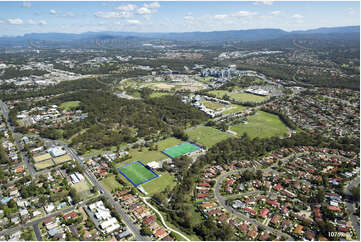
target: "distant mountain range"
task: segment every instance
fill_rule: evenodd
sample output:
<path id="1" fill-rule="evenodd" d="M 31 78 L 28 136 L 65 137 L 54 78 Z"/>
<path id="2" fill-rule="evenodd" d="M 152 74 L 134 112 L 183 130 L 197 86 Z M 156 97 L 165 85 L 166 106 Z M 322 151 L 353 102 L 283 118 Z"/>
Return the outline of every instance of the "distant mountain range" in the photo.
<path id="1" fill-rule="evenodd" d="M 258 41 L 285 38 L 309 39 L 336 40 L 360 40 L 360 26 L 346 26 L 344 27 L 334 27 L 313 29 L 304 31 L 292 31 L 288 32 L 280 29 L 260 29 L 238 30 L 203 32 L 164 33 L 150 33 L 128 32 L 113 32 L 109 31 L 105 32 L 88 32 L 79 34 L 59 33 L 30 33 L 23 36 L 11 37 L 0 37 L 0 47 L 23 46 L 29 46 L 29 40 L 36 41 L 59 43 L 61 42 L 66 45 L 78 45 L 81 43 L 88 43 L 93 42 L 96 40 L 107 40 L 111 39 L 124 40 L 130 39 L 137 40 L 154 40 L 156 39 L 177 41 L 196 42 L 221 43 L 228 41 Z"/>

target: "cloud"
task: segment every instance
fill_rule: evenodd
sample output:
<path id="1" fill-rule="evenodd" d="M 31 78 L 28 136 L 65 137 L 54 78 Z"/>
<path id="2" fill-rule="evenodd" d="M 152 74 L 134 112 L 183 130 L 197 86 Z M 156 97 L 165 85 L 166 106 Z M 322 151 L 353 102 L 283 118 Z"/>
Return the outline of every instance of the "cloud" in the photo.
<path id="1" fill-rule="evenodd" d="M 255 5 L 262 4 L 267 5 L 272 5 L 273 3 L 273 1 L 271 0 L 257 0 L 257 1 L 252 4 Z"/>
<path id="2" fill-rule="evenodd" d="M 161 5 L 157 2 L 153 2 L 149 4 L 145 3 L 143 6 L 146 8 L 154 9 L 155 8 L 159 8 L 160 6 Z"/>
<path id="3" fill-rule="evenodd" d="M 94 15 L 99 18 L 129 18 L 133 16 L 134 15 L 130 12 L 105 12 L 99 11 L 94 14 Z"/>
<path id="4" fill-rule="evenodd" d="M 32 6 L 31 2 L 24 1 L 22 4 L 22 7 L 29 8 Z"/>
<path id="5" fill-rule="evenodd" d="M 34 20 L 30 19 L 29 21 L 28 19 L 28 24 L 35 25 L 36 23 Z"/>
<path id="6" fill-rule="evenodd" d="M 126 5 L 121 5 L 116 8 L 116 9 L 121 11 L 130 12 L 136 9 L 137 7 L 137 5 L 131 4 L 124 4 Z"/>
<path id="7" fill-rule="evenodd" d="M 276 16 L 280 14 L 281 13 L 278 9 L 277 11 L 272 11 L 271 14 L 272 15 Z"/>
<path id="8" fill-rule="evenodd" d="M 138 20 L 127 20 L 128 23 L 134 25 L 138 25 L 142 23 Z"/>
<path id="9" fill-rule="evenodd" d="M 256 15 L 259 13 L 254 12 L 244 11 L 240 11 L 238 12 L 237 12 L 233 14 L 232 15 L 232 16 L 237 17 L 251 17 Z"/>
<path id="10" fill-rule="evenodd" d="M 39 25 L 44 25 L 48 23 L 44 20 L 42 20 L 38 21 L 38 22 L 31 19 L 30 18 L 27 22 L 27 24 L 34 25 L 38 24 Z"/>
<path id="11" fill-rule="evenodd" d="M 50 9 L 50 14 L 51 14 L 55 15 L 56 13 L 57 12 L 53 9 Z"/>
<path id="12" fill-rule="evenodd" d="M 72 12 L 67 12 L 61 16 L 65 17 L 75 17 L 75 14 Z"/>
<path id="13" fill-rule="evenodd" d="M 353 8 L 348 8 L 348 13 L 349 15 L 353 15 L 355 12 Z"/>
<path id="14" fill-rule="evenodd" d="M 137 9 L 137 13 L 141 15 L 151 14 L 153 12 L 151 10 L 145 7 L 144 7 Z"/>
<path id="15" fill-rule="evenodd" d="M 214 18 L 219 20 L 224 19 L 228 17 L 229 16 L 225 14 L 221 14 L 219 15 L 215 15 Z"/>
<path id="16" fill-rule="evenodd" d="M 144 19 L 149 20 L 151 19 L 152 15 L 143 15 Z"/>
<path id="17" fill-rule="evenodd" d="M 295 14 L 291 17 L 297 19 L 302 19 L 305 17 L 299 14 Z"/>
<path id="18" fill-rule="evenodd" d="M 184 15 L 184 20 L 187 21 L 193 21 L 195 18 L 194 17 L 190 15 L 186 15 L 185 17 Z"/>
<path id="19" fill-rule="evenodd" d="M 23 24 L 23 20 L 19 18 L 15 18 L 17 19 L 8 19 L 8 21 L 10 24 L 19 25 L 19 24 Z"/>
<path id="20" fill-rule="evenodd" d="M 0 24 L 3 24 L 5 22 L 2 20 L 0 20 Z"/>

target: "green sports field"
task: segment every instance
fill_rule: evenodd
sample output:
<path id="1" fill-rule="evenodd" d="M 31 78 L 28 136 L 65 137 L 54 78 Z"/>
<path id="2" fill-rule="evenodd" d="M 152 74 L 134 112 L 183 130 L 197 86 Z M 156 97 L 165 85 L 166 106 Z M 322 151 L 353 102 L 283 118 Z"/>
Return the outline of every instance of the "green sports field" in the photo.
<path id="1" fill-rule="evenodd" d="M 274 136 L 282 136 L 287 134 L 288 132 L 287 126 L 283 123 L 277 115 L 276 115 L 261 111 L 258 111 L 255 115 L 248 117 L 248 124 L 237 124 L 230 127 L 230 130 L 237 133 L 240 137 L 246 132 L 250 138 L 268 138 Z"/>
<path id="2" fill-rule="evenodd" d="M 230 134 L 225 132 L 223 132 L 212 127 L 204 126 L 203 126 L 187 131 L 186 133 L 189 137 L 190 140 L 197 143 L 205 146 L 209 148 L 222 141 L 229 138 L 234 137 Z"/>
<path id="3" fill-rule="evenodd" d="M 207 92 L 214 95 L 218 98 L 223 98 L 225 94 L 226 95 L 227 95 L 232 99 L 236 101 L 243 102 L 251 102 L 256 103 L 261 102 L 267 100 L 267 97 L 260 96 L 247 93 L 243 92 L 231 92 L 223 90 L 215 90 Z"/>
<path id="4" fill-rule="evenodd" d="M 61 108 L 68 111 L 69 110 L 72 108 L 78 107 L 80 105 L 80 101 L 67 101 L 69 102 L 65 102 L 60 105 L 60 109 Z"/>
<path id="5" fill-rule="evenodd" d="M 199 147 L 190 143 L 187 142 L 182 144 L 174 146 L 162 151 L 163 153 L 172 158 L 177 158 L 175 157 L 181 156 L 199 149 Z"/>
<path id="6" fill-rule="evenodd" d="M 118 168 L 122 175 L 129 180 L 132 184 L 136 186 L 141 184 L 147 181 L 155 178 L 159 176 L 157 175 L 148 169 L 139 162 L 135 162 Z"/>

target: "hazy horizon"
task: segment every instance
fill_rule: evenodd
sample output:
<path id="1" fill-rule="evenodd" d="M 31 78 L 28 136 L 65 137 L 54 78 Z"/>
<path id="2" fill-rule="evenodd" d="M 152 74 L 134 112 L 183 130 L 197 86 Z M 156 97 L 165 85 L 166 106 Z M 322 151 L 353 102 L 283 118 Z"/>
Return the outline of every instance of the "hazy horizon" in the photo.
<path id="1" fill-rule="evenodd" d="M 27 2 L 0 2 L 0 25 L 2 29 L 2 36 L 20 36 L 30 33 L 72 33 L 76 34 L 90 32 L 103 32 L 107 31 L 120 32 L 162 33 L 203 32 L 236 30 L 259 29 L 281 29 L 285 31 L 293 31 L 313 29 L 327 27 L 360 26 L 360 2 L 325 2 L 321 1 L 315 2 L 289 2 L 267 1 L 237 2 L 138 2 L 134 1 L 120 2 L 107 2 L 103 1 L 91 2 Z"/>

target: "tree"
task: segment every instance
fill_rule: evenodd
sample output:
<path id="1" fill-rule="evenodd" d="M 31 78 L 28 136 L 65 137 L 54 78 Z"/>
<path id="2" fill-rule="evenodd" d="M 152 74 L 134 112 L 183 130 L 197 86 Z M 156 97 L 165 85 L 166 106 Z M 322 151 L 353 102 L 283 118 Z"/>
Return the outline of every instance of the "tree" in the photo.
<path id="1" fill-rule="evenodd" d="M 189 138 L 189 136 L 182 130 L 183 129 L 177 128 L 173 130 L 173 136 L 184 141 L 187 141 Z"/>
<path id="2" fill-rule="evenodd" d="M 147 226 L 143 225 L 142 224 L 141 228 L 144 234 L 148 236 L 151 236 L 153 233 L 152 232 Z"/>
<path id="3" fill-rule="evenodd" d="M 358 201 L 360 201 L 360 185 L 353 187 L 351 191 L 353 199 L 353 200 L 357 202 Z"/>
<path id="4" fill-rule="evenodd" d="M 74 188 L 72 187 L 70 190 L 70 197 L 71 195 L 73 202 L 74 200 L 74 204 L 78 203 L 81 199 Z"/>

